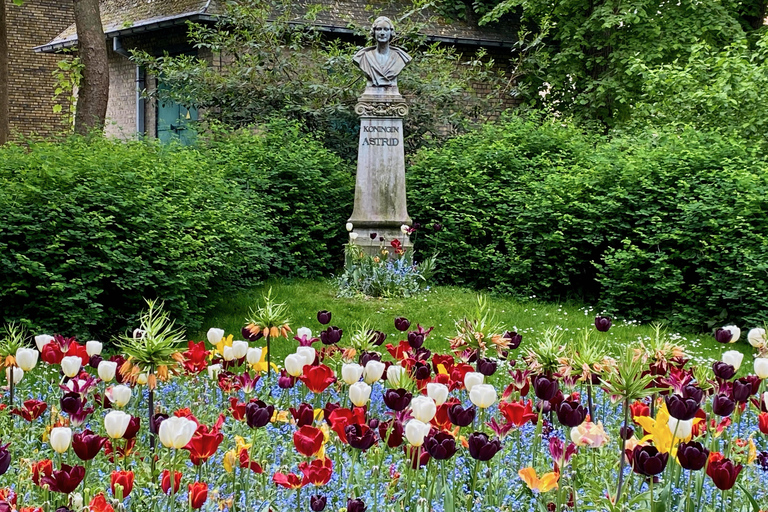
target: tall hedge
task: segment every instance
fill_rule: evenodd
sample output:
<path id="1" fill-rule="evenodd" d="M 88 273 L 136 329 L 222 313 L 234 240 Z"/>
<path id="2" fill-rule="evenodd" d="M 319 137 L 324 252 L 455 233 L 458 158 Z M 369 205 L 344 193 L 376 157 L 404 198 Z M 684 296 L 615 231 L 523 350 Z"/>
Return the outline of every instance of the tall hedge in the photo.
<path id="1" fill-rule="evenodd" d="M 768 300 L 759 290 L 764 289 L 768 264 L 768 198 L 768 160 L 745 142 L 692 131 L 677 133 L 658 131 L 606 138 L 584 134 L 568 124 L 512 116 L 438 148 L 419 152 L 408 173 L 409 211 L 415 220 L 441 222 L 446 228 L 437 234 L 424 233 L 417 240 L 417 249 L 440 247 L 439 278 L 446 282 L 547 299 L 579 298 L 598 304 L 617 315 L 644 320 L 662 320 L 682 327 L 703 328 L 730 320 L 746 324 L 762 323 Z"/>

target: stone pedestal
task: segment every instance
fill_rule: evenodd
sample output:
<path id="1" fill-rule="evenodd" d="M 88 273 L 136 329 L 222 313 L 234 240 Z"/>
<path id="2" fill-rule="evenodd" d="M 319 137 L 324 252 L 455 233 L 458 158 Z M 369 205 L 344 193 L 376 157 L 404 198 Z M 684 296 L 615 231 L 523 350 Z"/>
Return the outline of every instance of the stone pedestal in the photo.
<path id="1" fill-rule="evenodd" d="M 357 102 L 356 112 L 361 118 L 354 205 L 353 213 L 347 221 L 353 224 L 353 232 L 359 236 L 354 242 L 370 254 L 379 254 L 382 245 L 391 250 L 390 242 L 397 237 L 405 250 L 413 247 L 407 236 L 400 231 L 402 224 L 411 225 L 412 221 L 407 212 L 406 202 L 403 118 L 409 110 L 396 86 L 386 87 L 368 86 Z M 376 234 L 376 238 L 371 238 L 372 233 Z"/>

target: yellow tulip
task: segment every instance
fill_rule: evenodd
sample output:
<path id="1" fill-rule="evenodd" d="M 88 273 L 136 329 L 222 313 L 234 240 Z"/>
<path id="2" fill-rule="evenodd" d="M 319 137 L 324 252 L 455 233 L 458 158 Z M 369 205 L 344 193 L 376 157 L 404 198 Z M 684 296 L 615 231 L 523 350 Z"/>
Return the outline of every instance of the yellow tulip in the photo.
<path id="1" fill-rule="evenodd" d="M 519 470 L 518 475 L 534 493 L 543 493 L 558 487 L 558 481 L 560 476 L 559 472 L 550 472 L 545 474 L 539 479 L 535 471 L 532 467 L 527 467 Z"/>

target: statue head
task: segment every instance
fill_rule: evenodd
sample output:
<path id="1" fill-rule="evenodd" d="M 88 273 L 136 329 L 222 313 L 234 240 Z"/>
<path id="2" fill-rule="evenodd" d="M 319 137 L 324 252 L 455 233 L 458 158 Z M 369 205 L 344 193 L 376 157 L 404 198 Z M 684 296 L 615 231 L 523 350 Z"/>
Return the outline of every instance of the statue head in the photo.
<path id="1" fill-rule="evenodd" d="M 395 34 L 394 26 L 389 18 L 384 16 L 380 16 L 374 20 L 371 30 L 371 34 L 375 42 L 390 42 Z"/>

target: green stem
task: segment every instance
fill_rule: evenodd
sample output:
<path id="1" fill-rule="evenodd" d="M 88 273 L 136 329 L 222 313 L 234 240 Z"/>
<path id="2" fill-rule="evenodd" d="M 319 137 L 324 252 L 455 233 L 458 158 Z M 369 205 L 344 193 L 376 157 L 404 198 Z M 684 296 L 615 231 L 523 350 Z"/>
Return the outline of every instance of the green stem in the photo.
<path id="1" fill-rule="evenodd" d="M 476 485 L 477 481 L 477 477 L 479 470 L 480 460 L 478 459 L 475 463 L 472 479 L 471 490 L 470 494 L 468 497 L 468 509 L 471 510 L 472 508 L 472 504 L 474 501 Z"/>

